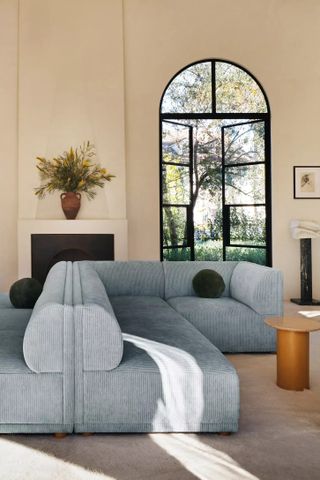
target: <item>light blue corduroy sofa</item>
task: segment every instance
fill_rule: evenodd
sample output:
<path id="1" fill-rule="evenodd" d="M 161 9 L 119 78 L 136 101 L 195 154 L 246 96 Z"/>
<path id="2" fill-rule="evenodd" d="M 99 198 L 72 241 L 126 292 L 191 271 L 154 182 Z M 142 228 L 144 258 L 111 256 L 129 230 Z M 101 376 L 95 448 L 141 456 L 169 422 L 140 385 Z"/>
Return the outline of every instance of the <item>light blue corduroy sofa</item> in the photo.
<path id="1" fill-rule="evenodd" d="M 269 352 L 275 350 L 275 333 L 264 325 L 264 316 L 282 314 L 282 275 L 277 270 L 244 262 L 84 262 L 74 263 L 75 343 L 76 359 L 75 432 L 118 432 L 183 431 L 232 432 L 238 429 L 239 403 L 239 382 L 235 369 L 221 352 Z M 192 285 L 192 277 L 202 268 L 213 268 L 223 276 L 226 286 L 223 297 L 216 299 L 196 298 Z"/>
<path id="2" fill-rule="evenodd" d="M 23 432 L 150 432 L 183 431 L 232 432 L 237 430 L 239 413 L 239 381 L 235 369 L 221 352 L 258 352 L 275 350 L 274 332 L 264 326 L 264 316 L 282 314 L 282 277 L 280 271 L 243 262 L 83 262 L 59 262 L 49 272 L 43 291 L 33 311 L 13 309 L 6 295 L 0 296 L 0 433 Z M 226 286 L 223 296 L 218 299 L 205 299 L 196 297 L 192 287 L 192 277 L 202 268 L 213 268 L 223 276 Z"/>
<path id="3" fill-rule="evenodd" d="M 74 341 L 72 295 L 72 263 L 61 262 L 53 267 L 49 273 L 42 293 L 33 310 L 13 309 L 7 295 L 0 296 L 0 433 L 33 433 L 72 432 L 74 421 Z"/>

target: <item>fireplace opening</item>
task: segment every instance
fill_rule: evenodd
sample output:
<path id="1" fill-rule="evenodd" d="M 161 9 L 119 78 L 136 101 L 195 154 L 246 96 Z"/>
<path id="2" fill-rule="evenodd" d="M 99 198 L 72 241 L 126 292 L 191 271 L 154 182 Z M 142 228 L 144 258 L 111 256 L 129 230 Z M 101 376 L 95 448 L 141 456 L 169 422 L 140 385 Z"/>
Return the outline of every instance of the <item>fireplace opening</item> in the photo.
<path id="1" fill-rule="evenodd" d="M 32 277 L 36 278 L 43 284 L 50 269 L 54 264 L 60 261 L 102 260 L 114 260 L 114 234 L 31 234 L 31 241 L 32 265 Z"/>

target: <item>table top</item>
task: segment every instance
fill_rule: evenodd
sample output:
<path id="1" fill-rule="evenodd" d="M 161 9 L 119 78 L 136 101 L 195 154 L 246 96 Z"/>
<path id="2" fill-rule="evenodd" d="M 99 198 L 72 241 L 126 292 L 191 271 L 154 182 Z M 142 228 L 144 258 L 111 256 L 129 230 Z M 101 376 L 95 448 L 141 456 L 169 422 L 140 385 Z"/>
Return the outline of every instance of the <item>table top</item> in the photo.
<path id="1" fill-rule="evenodd" d="M 279 330 L 282 330 L 298 332 L 308 332 L 320 330 L 320 321 L 315 320 L 302 317 L 294 316 L 296 317 L 283 316 L 285 317 L 270 317 L 265 319 L 265 323 L 269 326 Z"/>

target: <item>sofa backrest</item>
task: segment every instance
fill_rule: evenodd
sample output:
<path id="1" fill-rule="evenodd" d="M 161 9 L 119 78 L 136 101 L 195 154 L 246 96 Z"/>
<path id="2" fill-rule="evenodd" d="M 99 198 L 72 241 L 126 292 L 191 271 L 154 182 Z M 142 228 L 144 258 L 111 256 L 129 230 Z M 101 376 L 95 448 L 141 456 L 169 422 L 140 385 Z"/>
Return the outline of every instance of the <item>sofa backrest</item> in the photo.
<path id="1" fill-rule="evenodd" d="M 76 341 L 76 353 L 80 349 L 83 355 L 83 371 L 89 371 L 110 370 L 118 366 L 121 361 L 123 353 L 123 342 L 121 330 L 111 305 L 105 288 L 97 272 L 94 267 L 94 262 L 75 262 L 73 266 L 73 295 Z"/>
<path id="2" fill-rule="evenodd" d="M 64 364 L 64 355 L 73 343 L 72 308 L 72 263 L 63 261 L 56 264 L 52 267 L 48 274 L 41 294 L 36 303 L 25 331 L 23 343 L 23 350 L 25 361 L 29 368 L 36 372 L 62 372 Z"/>
<path id="3" fill-rule="evenodd" d="M 201 261 L 187 262 L 172 261 L 168 262 L 163 262 L 163 266 L 165 274 L 165 300 L 173 297 L 190 296 L 196 296 L 192 284 L 193 277 L 202 269 L 211 269 L 216 271 L 222 276 L 225 283 L 225 290 L 221 296 L 230 296 L 230 282 L 233 271 L 238 262 L 232 261 Z"/>
<path id="4" fill-rule="evenodd" d="M 233 272 L 230 284 L 230 295 L 236 300 L 248 306 L 261 315 L 283 315 L 283 277 L 282 272 L 276 269 L 247 262 L 239 262 Z"/>
<path id="5" fill-rule="evenodd" d="M 109 296 L 138 296 L 158 296 L 164 299 L 164 274 L 161 262 L 145 261 L 132 261 L 128 262 L 116 261 L 99 261 L 89 262 L 91 261 L 80 262 L 83 263 L 92 264 L 102 281 Z"/>

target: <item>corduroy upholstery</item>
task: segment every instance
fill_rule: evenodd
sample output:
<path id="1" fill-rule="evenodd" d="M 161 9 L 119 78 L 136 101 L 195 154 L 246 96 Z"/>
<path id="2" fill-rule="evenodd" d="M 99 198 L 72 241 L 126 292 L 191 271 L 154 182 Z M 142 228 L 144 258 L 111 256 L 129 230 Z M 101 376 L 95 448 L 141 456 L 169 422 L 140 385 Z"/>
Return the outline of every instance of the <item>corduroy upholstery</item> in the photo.
<path id="1" fill-rule="evenodd" d="M 75 431 L 120 432 L 211 431 L 236 431 L 238 427 L 239 401 L 238 377 L 234 369 L 218 349 L 234 352 L 258 351 L 275 351 L 275 333 L 263 325 L 266 299 L 270 299 L 270 315 L 281 312 L 282 294 L 282 283 L 281 274 L 273 269 L 236 262 L 85 262 L 74 265 L 74 293 L 75 311 L 87 302 L 82 300 L 85 291 L 91 305 L 102 308 L 117 320 L 117 324 L 112 323 L 106 314 L 99 316 L 99 327 L 89 328 L 95 324 L 91 319 L 85 332 L 80 315 L 76 312 L 76 374 Z M 213 269 L 223 277 L 226 287 L 222 297 L 217 299 L 198 298 L 191 285 L 194 275 L 204 268 Z M 111 369 L 108 363 L 114 354 L 115 342 L 105 338 L 104 328 L 112 334 L 114 326 L 120 324 L 124 342 L 123 357 L 119 364 Z M 97 348 L 89 350 L 84 347 L 87 334 Z M 245 277 L 246 285 L 245 292 L 241 287 L 241 276 Z M 91 363 L 95 368 L 88 368 Z"/>
<path id="2" fill-rule="evenodd" d="M 87 261 L 83 263 L 91 264 L 95 269 L 99 275 L 107 291 L 109 296 L 122 295 L 134 295 L 157 296 L 164 298 L 164 274 L 162 262 L 136 261 L 127 262 L 115 261 L 99 261 L 93 262 Z"/>
<path id="3" fill-rule="evenodd" d="M 10 301 L 8 294 L 0 293 L 0 331 L 3 330 L 5 331 L 10 330 L 21 330 L 24 332 L 29 320 L 32 313 L 32 309 L 17 309 L 13 307 Z"/>
<path id="4" fill-rule="evenodd" d="M 277 270 L 241 262 L 85 262 L 60 262 L 50 270 L 42 292 L 33 310 L 17 310 L 12 307 L 7 295 L 0 294 L 0 433 L 46 433 L 59 431 L 102 432 L 236 431 L 238 427 L 239 407 L 239 386 L 238 377 L 233 367 L 220 351 L 273 351 L 275 347 L 274 332 L 263 325 L 265 315 L 277 315 L 282 313 L 282 275 Z M 226 288 L 222 298 L 212 299 L 196 297 L 192 285 L 192 277 L 203 268 L 213 269 L 223 276 Z"/>
<path id="5" fill-rule="evenodd" d="M 86 371 L 105 370 L 110 370 L 118 366 L 121 360 L 123 352 L 123 341 L 121 331 L 105 289 L 96 271 L 90 263 L 84 262 L 78 262 L 74 264 L 73 285 L 75 304 L 74 310 L 77 344 L 81 346 L 83 358 L 83 368 Z"/>
<path id="6" fill-rule="evenodd" d="M 74 389 L 74 343 L 72 293 L 72 263 L 60 262 L 51 269 L 44 286 L 43 292 L 33 310 L 16 310 L 8 305 L 6 297 L 2 295 L 0 300 L 0 433 L 30 433 L 69 432 L 73 431 Z"/>
<path id="7" fill-rule="evenodd" d="M 248 306 L 261 315 L 283 315 L 282 293 L 283 287 L 283 281 L 281 272 L 277 270 L 246 262 L 239 262 L 234 269 L 230 284 L 230 293 L 233 298 Z"/>
<path id="8" fill-rule="evenodd" d="M 30 369 L 37 373 L 42 372 L 63 372 L 64 348 L 73 343 L 70 337 L 72 331 L 69 332 L 69 318 L 72 318 L 72 262 L 62 262 L 54 265 L 49 272 L 41 294 L 33 310 L 25 332 L 23 344 L 23 349 L 25 360 Z M 66 339 L 67 346 L 62 340 Z"/>
<path id="9" fill-rule="evenodd" d="M 110 371 L 84 371 L 82 380 L 83 384 L 80 390 L 81 378 L 77 377 L 79 392 L 76 403 L 76 431 L 119 432 L 214 431 L 236 431 L 238 427 L 239 405 L 239 392 L 238 377 L 233 367 L 221 353 L 186 320 L 177 313 L 160 297 L 146 296 L 117 296 L 110 299 L 123 333 L 125 342 L 124 354 L 120 366 Z"/>
<path id="10" fill-rule="evenodd" d="M 271 352 L 275 351 L 275 331 L 265 325 L 264 318 L 249 307 L 231 298 L 224 297 L 215 299 L 188 297 L 177 297 L 168 299 L 168 303 L 178 312 L 191 323 L 223 353 L 258 352 Z"/>
<path id="11" fill-rule="evenodd" d="M 192 282 L 195 275 L 200 271 L 204 269 L 210 269 L 214 270 L 222 276 L 225 284 L 225 289 L 221 296 L 228 297 L 230 294 L 230 282 L 234 269 L 238 262 L 228 261 L 223 262 L 221 261 L 205 261 L 183 262 L 177 261 L 173 262 L 169 262 L 163 262 L 163 266 L 165 275 L 165 299 L 167 300 L 172 297 L 193 296 L 197 296 L 193 288 Z"/>

